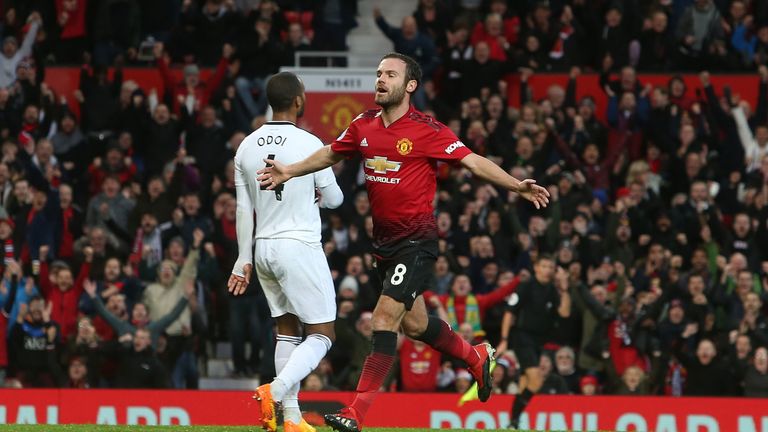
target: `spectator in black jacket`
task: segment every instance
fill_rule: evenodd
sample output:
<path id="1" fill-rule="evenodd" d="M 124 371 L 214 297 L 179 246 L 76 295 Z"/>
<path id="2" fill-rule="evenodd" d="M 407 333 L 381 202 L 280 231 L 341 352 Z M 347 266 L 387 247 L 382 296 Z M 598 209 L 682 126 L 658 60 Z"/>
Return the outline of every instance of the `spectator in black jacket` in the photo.
<path id="1" fill-rule="evenodd" d="M 42 297 L 34 297 L 29 302 L 29 306 L 22 304 L 20 309 L 16 325 L 12 327 L 9 345 L 11 357 L 11 371 L 25 387 L 51 387 L 58 383 L 61 377 L 61 370 L 57 362 L 56 347 L 58 340 L 58 325 L 50 319 L 52 303 L 46 304 Z"/>
<path id="2" fill-rule="evenodd" d="M 683 351 L 679 344 L 675 351 L 675 356 L 686 369 L 687 373 L 684 394 L 688 396 L 721 396 L 726 395 L 731 386 L 732 379 L 729 375 L 728 371 L 717 355 L 716 347 L 711 340 L 704 339 L 699 342 L 695 355 Z M 697 326 L 686 329 L 682 336 L 684 340 L 692 336 L 697 330 Z"/>
<path id="3" fill-rule="evenodd" d="M 145 171 L 145 176 L 148 178 L 154 175 L 161 174 L 165 164 L 175 156 L 179 146 L 179 136 L 181 128 L 177 120 L 171 117 L 171 112 L 168 106 L 164 104 L 160 104 L 155 109 L 150 120 L 148 118 L 146 129 L 145 138 L 137 147 L 137 151 L 144 161 Z"/>
<path id="4" fill-rule="evenodd" d="M 115 125 L 115 121 L 118 110 L 118 101 L 122 84 L 122 70 L 118 67 L 111 83 L 108 78 L 106 66 L 96 66 L 91 69 L 88 65 L 84 64 L 81 69 L 79 90 L 75 95 L 80 105 L 83 126 L 88 130 L 101 132 L 111 130 Z"/>
<path id="5" fill-rule="evenodd" d="M 471 60 L 464 62 L 462 70 L 462 94 L 465 99 L 474 95 L 489 94 L 499 93 L 499 83 L 505 71 L 504 64 L 497 60 L 491 59 L 489 46 L 484 42 L 480 42 L 475 45 L 473 58 Z"/>
<path id="6" fill-rule="evenodd" d="M 765 347 L 760 347 L 755 351 L 754 364 L 748 367 L 744 380 L 744 395 L 748 397 L 759 397 L 763 398 L 768 397 L 768 349 Z"/>
<path id="7" fill-rule="evenodd" d="M 138 328 L 133 336 L 129 333 L 120 338 L 121 343 L 127 342 L 131 345 L 120 345 L 116 351 L 119 355 L 120 361 L 119 371 L 117 375 L 117 388 L 151 388 L 160 389 L 169 387 L 169 381 L 167 371 L 151 347 L 151 336 L 149 330 L 142 328 Z"/>
<path id="8" fill-rule="evenodd" d="M 226 146 L 229 136 L 227 132 L 220 124 L 217 118 L 215 109 L 211 106 L 206 106 L 201 110 L 198 123 L 187 128 L 187 133 L 185 147 L 187 154 L 194 157 L 195 163 L 202 175 L 201 183 L 206 187 L 211 184 L 212 174 L 221 171 L 225 164 Z"/>
<path id="9" fill-rule="evenodd" d="M 656 72 L 666 70 L 670 60 L 674 54 L 675 45 L 673 44 L 667 28 L 668 18 L 664 12 L 659 10 L 653 13 L 650 20 L 650 27 L 643 32 L 640 37 L 641 52 L 638 67 L 639 70 Z"/>
<path id="10" fill-rule="evenodd" d="M 619 7 L 614 4 L 607 11 L 605 15 L 605 24 L 602 31 L 602 37 L 598 46 L 599 54 L 599 58 L 603 61 L 603 65 L 609 63 L 611 68 L 616 69 L 628 65 L 629 61 L 629 45 L 630 37 L 624 18 L 622 11 Z"/>
<path id="11" fill-rule="evenodd" d="M 240 23 L 240 16 L 234 12 L 222 0 L 206 0 L 202 7 L 190 6 L 185 12 L 182 20 L 194 27 L 195 54 L 200 63 L 205 66 L 214 66 L 219 60 L 222 46 L 233 38 L 234 34 Z"/>
<path id="12" fill-rule="evenodd" d="M 237 40 L 237 57 L 241 61 L 240 75 L 235 81 L 238 95 L 245 106 L 251 118 L 264 114 L 267 108 L 266 89 L 266 80 L 271 74 L 276 73 L 283 57 L 282 46 L 272 32 L 272 23 L 270 19 L 251 14 L 247 20 Z"/>

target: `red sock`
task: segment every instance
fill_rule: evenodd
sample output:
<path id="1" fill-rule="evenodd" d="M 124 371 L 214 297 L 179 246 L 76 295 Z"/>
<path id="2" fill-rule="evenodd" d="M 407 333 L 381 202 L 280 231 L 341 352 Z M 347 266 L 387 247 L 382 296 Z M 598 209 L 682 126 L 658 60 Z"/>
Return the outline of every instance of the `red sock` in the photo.
<path id="1" fill-rule="evenodd" d="M 427 330 L 421 339 L 435 349 L 452 357 L 463 360 L 470 367 L 476 367 L 480 362 L 480 357 L 471 345 L 451 329 L 450 325 L 444 321 L 434 317 L 430 317 Z"/>
<path id="2" fill-rule="evenodd" d="M 360 378 L 357 386 L 355 398 L 350 407 L 355 410 L 360 427 L 379 390 L 383 384 L 394 362 L 395 358 L 397 338 L 397 334 L 393 332 L 379 331 L 374 331 L 373 338 L 373 352 L 366 358 Z"/>
<path id="3" fill-rule="evenodd" d="M 394 362 L 395 357 L 390 355 L 374 352 L 366 358 L 356 391 L 356 396 L 350 407 L 355 410 L 358 417 L 357 419 L 361 424 L 368 410 L 372 404 L 379 390 L 383 384 Z"/>

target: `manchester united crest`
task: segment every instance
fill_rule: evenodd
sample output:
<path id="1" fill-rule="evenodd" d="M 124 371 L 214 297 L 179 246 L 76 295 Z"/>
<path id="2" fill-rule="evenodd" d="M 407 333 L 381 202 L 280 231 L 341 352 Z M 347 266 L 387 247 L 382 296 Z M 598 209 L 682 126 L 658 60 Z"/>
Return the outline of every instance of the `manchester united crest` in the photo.
<path id="1" fill-rule="evenodd" d="M 413 143 L 407 138 L 403 138 L 399 140 L 398 140 L 396 144 L 397 151 L 402 155 L 404 156 L 410 154 L 413 149 Z"/>

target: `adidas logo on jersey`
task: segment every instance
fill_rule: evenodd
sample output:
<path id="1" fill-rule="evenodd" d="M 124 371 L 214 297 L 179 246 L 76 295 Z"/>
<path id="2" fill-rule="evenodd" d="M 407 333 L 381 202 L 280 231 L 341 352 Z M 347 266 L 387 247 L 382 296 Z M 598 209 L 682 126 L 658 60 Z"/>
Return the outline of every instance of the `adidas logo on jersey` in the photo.
<path id="1" fill-rule="evenodd" d="M 368 145 L 367 139 L 365 138 L 364 137 L 360 143 L 360 147 L 367 147 Z"/>

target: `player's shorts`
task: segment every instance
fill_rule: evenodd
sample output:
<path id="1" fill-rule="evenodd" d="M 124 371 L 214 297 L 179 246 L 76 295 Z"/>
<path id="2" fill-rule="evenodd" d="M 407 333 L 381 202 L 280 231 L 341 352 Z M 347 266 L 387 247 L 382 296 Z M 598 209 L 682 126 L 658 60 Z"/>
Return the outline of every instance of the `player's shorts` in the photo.
<path id="1" fill-rule="evenodd" d="M 508 343 L 509 348 L 514 352 L 522 371 L 526 369 L 539 366 L 544 341 L 525 331 L 512 329 L 509 334 Z"/>
<path id="2" fill-rule="evenodd" d="M 336 317 L 335 289 L 326 258 L 321 245 L 312 245 L 298 240 L 288 239 L 257 239 L 255 243 L 254 259 L 255 269 L 269 305 L 273 317 L 278 317 L 288 313 L 296 315 L 303 324 L 317 324 L 333 322 Z"/>
<path id="3" fill-rule="evenodd" d="M 405 305 L 406 310 L 411 310 L 415 299 L 425 291 L 435 287 L 434 267 L 438 253 L 438 245 L 437 240 L 405 240 L 394 248 L 392 248 L 393 252 L 385 257 L 376 256 L 377 270 L 382 283 L 382 294 L 392 298 Z"/>

